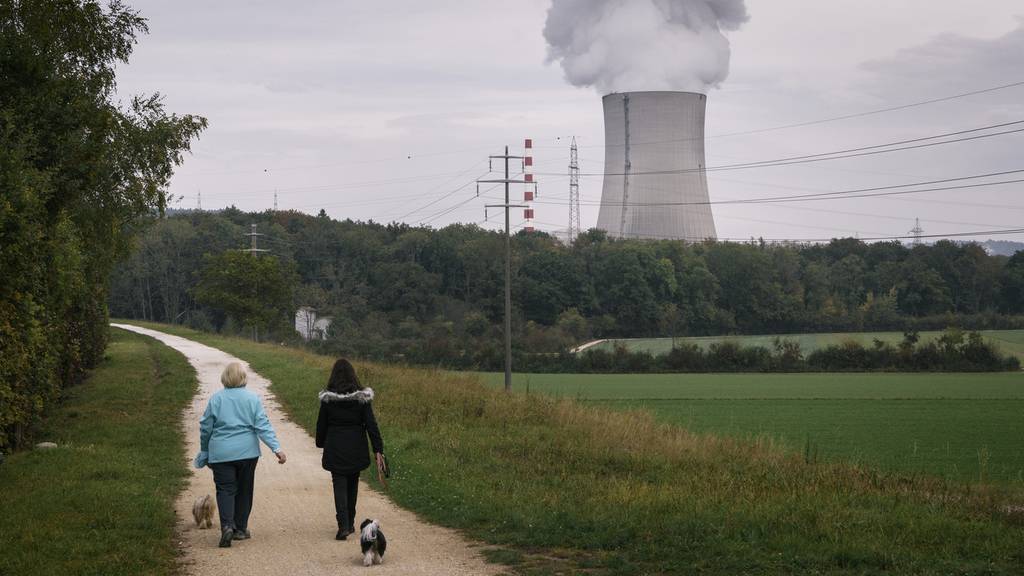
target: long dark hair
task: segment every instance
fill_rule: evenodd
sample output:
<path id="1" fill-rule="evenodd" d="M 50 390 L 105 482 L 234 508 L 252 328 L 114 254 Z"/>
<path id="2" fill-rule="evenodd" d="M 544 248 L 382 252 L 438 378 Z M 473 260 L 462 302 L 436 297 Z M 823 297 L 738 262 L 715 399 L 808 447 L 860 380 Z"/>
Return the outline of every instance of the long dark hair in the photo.
<path id="1" fill-rule="evenodd" d="M 327 386 L 328 391 L 340 394 L 348 394 L 362 389 L 363 387 L 360 382 L 351 363 L 346 358 L 339 358 L 334 365 Z"/>

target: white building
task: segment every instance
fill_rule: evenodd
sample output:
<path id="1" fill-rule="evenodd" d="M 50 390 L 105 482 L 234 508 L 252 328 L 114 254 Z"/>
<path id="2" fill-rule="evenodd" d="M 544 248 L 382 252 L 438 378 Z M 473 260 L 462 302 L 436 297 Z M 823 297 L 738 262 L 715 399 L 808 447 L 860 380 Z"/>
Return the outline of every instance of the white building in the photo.
<path id="1" fill-rule="evenodd" d="M 314 339 L 321 340 L 325 340 L 332 320 L 330 317 L 318 317 L 315 310 L 309 307 L 301 307 L 296 311 L 295 324 L 295 330 L 307 341 Z"/>

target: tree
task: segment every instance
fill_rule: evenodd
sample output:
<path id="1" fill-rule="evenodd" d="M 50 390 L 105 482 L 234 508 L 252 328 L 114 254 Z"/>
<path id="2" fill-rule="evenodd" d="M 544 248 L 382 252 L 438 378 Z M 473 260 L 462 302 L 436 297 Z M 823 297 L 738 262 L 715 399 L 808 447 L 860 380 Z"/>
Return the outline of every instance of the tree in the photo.
<path id="1" fill-rule="evenodd" d="M 72 384 L 102 357 L 107 335 L 107 287 L 112 266 L 127 253 L 133 235 L 167 206 L 166 185 L 190 144 L 207 123 L 202 117 L 167 114 L 158 95 L 136 97 L 124 108 L 115 99 L 115 67 L 127 61 L 139 34 L 146 32 L 145 20 L 116 0 L 105 6 L 94 0 L 11 0 L 0 3 L 0 237 L 0 265 L 5 279 L 0 284 L 0 406 L 0 447 L 21 436 L 20 429 L 39 415 L 62 386 Z"/>
<path id="2" fill-rule="evenodd" d="M 909 314 L 915 316 L 944 313 L 950 310 L 952 304 L 949 295 L 949 290 L 938 273 L 916 258 L 911 257 L 901 268 L 901 277 L 897 287 L 897 295 L 900 309 Z"/>
<path id="3" fill-rule="evenodd" d="M 1002 271 L 1001 280 L 1001 308 L 1007 313 L 1024 313 L 1024 251 L 1019 251 L 1010 258 Z"/>
<path id="4" fill-rule="evenodd" d="M 850 254 L 835 262 L 830 269 L 831 291 L 836 294 L 846 310 L 855 310 L 863 303 L 865 295 L 864 280 L 866 267 L 863 258 L 855 254 Z"/>
<path id="5" fill-rule="evenodd" d="M 254 337 L 258 341 L 261 331 L 290 328 L 292 311 L 293 291 L 298 279 L 292 268 L 273 256 L 256 257 L 239 251 L 231 251 L 215 255 L 206 255 L 199 282 L 194 291 L 197 302 L 220 309 L 241 326 L 252 329 Z"/>
<path id="6" fill-rule="evenodd" d="M 577 342 L 582 342 L 588 338 L 589 332 L 586 319 L 574 308 L 570 308 L 559 314 L 557 322 L 558 328 L 571 337 Z"/>

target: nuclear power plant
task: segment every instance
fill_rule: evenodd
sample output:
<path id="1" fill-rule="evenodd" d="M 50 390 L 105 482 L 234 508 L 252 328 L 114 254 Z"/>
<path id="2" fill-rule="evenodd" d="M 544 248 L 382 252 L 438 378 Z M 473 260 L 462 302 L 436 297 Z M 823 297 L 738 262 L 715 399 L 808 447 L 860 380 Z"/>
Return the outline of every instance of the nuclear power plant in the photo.
<path id="1" fill-rule="evenodd" d="M 605 129 L 605 174 L 597 227 L 608 232 L 611 237 L 646 239 L 679 239 L 696 242 L 717 237 L 709 199 L 705 167 L 704 135 L 706 96 L 700 93 L 668 91 L 611 93 L 603 97 Z"/>

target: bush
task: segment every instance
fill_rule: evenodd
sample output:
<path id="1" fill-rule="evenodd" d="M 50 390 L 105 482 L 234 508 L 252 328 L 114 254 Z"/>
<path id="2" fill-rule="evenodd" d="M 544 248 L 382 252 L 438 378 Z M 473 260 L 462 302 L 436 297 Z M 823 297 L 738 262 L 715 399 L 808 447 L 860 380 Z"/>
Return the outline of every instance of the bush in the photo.
<path id="1" fill-rule="evenodd" d="M 831 371 L 870 371 L 889 370 L 922 371 L 973 372 L 1020 370 L 1020 362 L 1016 357 L 1001 354 L 995 345 L 985 340 L 979 332 L 964 333 L 957 328 L 947 329 L 937 340 L 921 344 L 916 332 L 907 332 L 898 349 L 877 339 L 869 350 L 857 342 L 851 341 L 817 350 L 808 356 L 807 363 L 812 370 Z"/>

